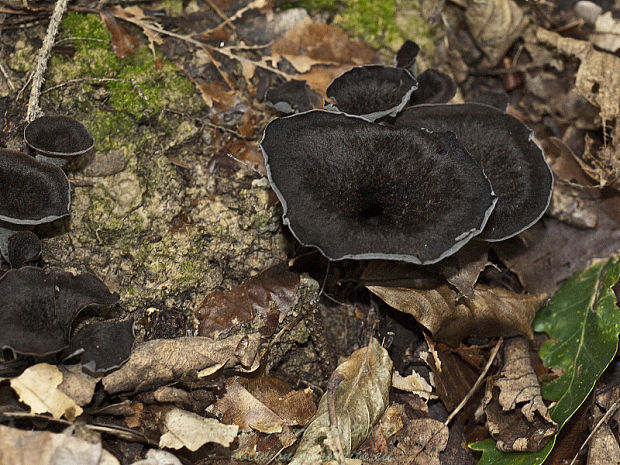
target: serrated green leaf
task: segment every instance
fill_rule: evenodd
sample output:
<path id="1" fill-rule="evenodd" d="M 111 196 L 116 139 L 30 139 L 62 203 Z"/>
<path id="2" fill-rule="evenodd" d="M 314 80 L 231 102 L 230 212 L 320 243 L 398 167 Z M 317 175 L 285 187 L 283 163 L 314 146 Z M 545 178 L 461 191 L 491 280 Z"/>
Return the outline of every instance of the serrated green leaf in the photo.
<path id="1" fill-rule="evenodd" d="M 616 298 L 612 288 L 620 280 L 620 254 L 605 261 L 601 261 L 574 275 L 558 290 L 549 303 L 538 312 L 533 324 L 534 331 L 545 332 L 551 338 L 541 347 L 540 355 L 546 367 L 558 367 L 564 370 L 563 375 L 542 388 L 543 397 L 557 402 L 550 411 L 550 416 L 561 428 L 585 401 L 598 379 L 615 356 L 620 332 L 620 310 L 616 305 Z M 472 449 L 482 451 L 483 455 L 478 465 L 541 465 L 552 450 L 555 440 L 555 436 L 541 451 L 530 453 L 500 453 L 495 447 L 495 441 L 491 439 L 471 445 Z"/>

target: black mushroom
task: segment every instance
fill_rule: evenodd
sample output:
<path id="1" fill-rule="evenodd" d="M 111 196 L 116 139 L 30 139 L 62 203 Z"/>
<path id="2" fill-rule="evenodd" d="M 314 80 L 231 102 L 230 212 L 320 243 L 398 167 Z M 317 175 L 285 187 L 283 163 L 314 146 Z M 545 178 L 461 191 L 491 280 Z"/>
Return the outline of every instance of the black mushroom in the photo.
<path id="1" fill-rule="evenodd" d="M 0 149 L 0 250 L 4 258 L 8 261 L 8 238 L 17 230 L 53 221 L 69 214 L 71 200 L 69 180 L 63 171 L 59 168 L 50 164 L 40 162 L 25 154 L 4 149 Z"/>
<path id="2" fill-rule="evenodd" d="M 8 255 L 7 260 L 11 268 L 19 268 L 27 264 L 36 262 L 40 256 L 41 252 L 41 243 L 36 234 L 31 231 L 25 230 L 12 233 L 8 238 Z"/>
<path id="3" fill-rule="evenodd" d="M 453 79 L 448 75 L 436 69 L 428 69 L 417 76 L 418 84 L 418 89 L 413 92 L 410 103 L 416 105 L 420 104 L 441 103 L 447 103 L 455 96 L 457 88 Z"/>
<path id="4" fill-rule="evenodd" d="M 291 80 L 268 89 L 265 96 L 265 102 L 267 106 L 285 114 L 301 113 L 320 106 L 322 102 L 320 95 L 311 90 L 305 81 Z"/>
<path id="5" fill-rule="evenodd" d="M 317 110 L 274 120 L 267 126 L 261 145 L 270 181 L 284 208 L 284 221 L 302 244 L 317 247 L 329 259 L 393 259 L 419 264 L 434 263 L 455 252 L 483 229 L 496 201 L 490 185 L 480 166 L 451 133 L 432 133 L 414 128 L 385 126 L 347 115 Z"/>
<path id="6" fill-rule="evenodd" d="M 419 45 L 415 42 L 410 40 L 406 40 L 400 48 L 397 53 L 395 57 L 395 66 L 400 68 L 404 68 L 411 72 L 413 75 L 417 75 L 417 62 L 416 64 L 417 57 L 420 51 Z"/>
<path id="7" fill-rule="evenodd" d="M 374 121 L 385 116 L 394 116 L 401 111 L 410 98 L 412 93 L 417 89 L 417 81 L 406 69 L 379 65 L 367 65 L 353 68 L 336 78 L 326 90 L 327 97 L 335 102 L 334 104 L 326 104 L 325 109 L 340 111 L 352 115 L 358 115 L 370 121 Z"/>
<path id="8" fill-rule="evenodd" d="M 478 238 L 490 241 L 500 241 L 511 237 L 526 229 L 536 222 L 544 213 L 549 203 L 553 184 L 552 173 L 544 158 L 541 150 L 532 139 L 532 131 L 517 119 L 495 108 L 483 104 L 467 103 L 455 105 L 422 105 L 410 107 L 398 116 L 395 121 L 396 127 L 415 127 L 435 131 L 452 131 L 469 152 L 482 166 L 491 183 L 493 190 L 498 197 L 498 202 L 485 228 Z"/>
<path id="9" fill-rule="evenodd" d="M 94 146 L 94 140 L 85 126 L 78 121 L 68 116 L 42 116 L 31 122 L 24 130 L 24 139 L 27 145 L 40 160 L 63 167 L 73 158 L 89 151 Z"/>

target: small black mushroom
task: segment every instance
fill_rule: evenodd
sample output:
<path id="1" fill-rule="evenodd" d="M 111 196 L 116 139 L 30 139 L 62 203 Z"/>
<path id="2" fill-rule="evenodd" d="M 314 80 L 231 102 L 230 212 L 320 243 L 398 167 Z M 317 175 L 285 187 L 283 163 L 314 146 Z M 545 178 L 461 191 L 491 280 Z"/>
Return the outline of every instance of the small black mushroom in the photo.
<path id="1" fill-rule="evenodd" d="M 134 325 L 133 319 L 122 321 L 100 321 L 88 324 L 81 328 L 77 332 L 71 339 L 69 354 L 65 359 L 80 355 L 80 362 L 84 371 L 95 376 L 101 375 L 118 368 L 128 360 L 135 340 Z"/>
<path id="2" fill-rule="evenodd" d="M 329 110 L 335 110 L 352 115 L 360 116 L 370 121 L 374 121 L 385 116 L 394 116 L 401 111 L 410 98 L 412 93 L 417 87 L 416 79 L 405 69 L 379 65 L 367 65 L 353 68 L 336 78 L 327 89 L 326 95 L 336 103 L 328 104 L 324 107 Z"/>
<path id="3" fill-rule="evenodd" d="M 446 103 L 452 99 L 456 93 L 456 84 L 450 76 L 436 69 L 428 69 L 417 77 L 418 81 L 418 89 L 413 92 L 410 103 L 416 105 L 421 104 L 442 103 Z"/>
<path id="4" fill-rule="evenodd" d="M 497 205 L 484 230 L 477 238 L 489 241 L 500 241 L 511 237 L 526 229 L 536 222 L 544 213 L 550 201 L 553 183 L 552 173 L 544 158 L 541 150 L 532 139 L 532 131 L 517 119 L 493 107 L 475 103 L 453 105 L 426 105 L 412 106 L 398 116 L 395 122 L 397 127 L 415 127 L 435 131 L 452 131 L 469 152 L 482 166 L 498 198 Z"/>
<path id="5" fill-rule="evenodd" d="M 20 268 L 26 264 L 36 262 L 40 256 L 41 252 L 41 243 L 36 234 L 31 231 L 24 230 L 15 232 L 8 237 L 7 247 L 8 249 L 8 263 L 13 268 Z"/>
<path id="6" fill-rule="evenodd" d="M 269 89 L 266 94 L 265 99 L 266 105 L 284 114 L 288 114 L 299 113 L 311 110 L 321 104 L 321 97 L 309 88 L 305 81 L 295 80 L 291 80 Z"/>
<path id="7" fill-rule="evenodd" d="M 66 116 L 42 116 L 31 122 L 24 130 L 24 140 L 28 147 L 35 153 L 37 158 L 48 163 L 63 167 L 73 158 L 89 151 L 94 146 L 94 140 L 85 126 L 73 118 Z"/>
<path id="8" fill-rule="evenodd" d="M 42 356 L 60 351 L 69 344 L 68 338 L 72 321 L 81 310 L 90 305 L 111 305 L 117 302 L 119 298 L 118 294 L 110 292 L 102 281 L 95 276 L 87 273 L 75 276 L 68 272 L 56 271 L 45 273 L 42 269 L 28 266 L 15 270 L 9 270 L 0 279 L 0 348 L 8 348 L 18 353 Z"/>
<path id="9" fill-rule="evenodd" d="M 64 172 L 59 168 L 50 164 L 40 162 L 25 154 L 4 149 L 0 149 L 0 251 L 4 259 L 8 261 L 8 238 L 15 230 L 22 229 L 24 225 L 36 225 L 53 221 L 69 214 L 71 200 L 70 193 L 70 183 Z"/>
<path id="10" fill-rule="evenodd" d="M 433 133 L 409 127 L 399 128 L 372 123 L 358 117 L 317 110 L 274 120 L 267 126 L 261 145 L 270 182 L 284 208 L 283 220 L 302 244 L 317 247 L 326 257 L 336 260 L 348 258 L 401 260 L 418 264 L 434 263 L 455 252 L 483 229 L 496 201 L 489 183 L 481 168 L 451 133 Z"/>
<path id="11" fill-rule="evenodd" d="M 417 73 L 417 67 L 416 60 L 418 55 L 420 51 L 420 48 L 418 44 L 410 40 L 406 40 L 400 48 L 397 53 L 395 59 L 395 66 L 400 68 L 404 68 L 411 72 L 415 76 Z"/>

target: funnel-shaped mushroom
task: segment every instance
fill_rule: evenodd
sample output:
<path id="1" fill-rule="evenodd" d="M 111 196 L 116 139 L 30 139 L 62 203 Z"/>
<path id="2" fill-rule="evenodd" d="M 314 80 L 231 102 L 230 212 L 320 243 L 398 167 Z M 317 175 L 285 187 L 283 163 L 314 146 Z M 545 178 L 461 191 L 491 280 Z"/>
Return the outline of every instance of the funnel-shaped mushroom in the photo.
<path id="1" fill-rule="evenodd" d="M 452 99 L 456 93 L 456 84 L 450 76 L 436 69 L 428 69 L 417 77 L 418 81 L 418 89 L 413 92 L 410 103 L 416 105 L 421 104 L 442 103 L 446 103 Z"/>
<path id="2" fill-rule="evenodd" d="M 395 116 L 405 105 L 409 100 L 412 93 L 417 87 L 417 83 L 414 77 L 405 69 L 378 65 L 370 65 L 352 68 L 334 80 L 326 90 L 327 97 L 333 100 L 335 104 L 327 104 L 326 108 L 340 111 L 352 115 L 358 115 L 370 121 L 374 121 L 388 115 Z"/>
<path id="3" fill-rule="evenodd" d="M 41 243 L 37 235 L 30 231 L 25 230 L 15 232 L 8 237 L 7 245 L 8 253 L 8 263 L 13 268 L 19 268 L 28 263 L 35 262 L 40 257 L 41 251 Z"/>
<path id="4" fill-rule="evenodd" d="M 0 149 L 0 251 L 3 257 L 8 260 L 8 238 L 15 230 L 20 229 L 19 225 L 35 225 L 50 222 L 69 214 L 70 202 L 70 184 L 65 174 L 60 168 L 46 163 L 42 163 L 23 153 Z"/>
<path id="5" fill-rule="evenodd" d="M 395 66 L 400 68 L 404 68 L 411 72 L 412 74 L 417 75 L 417 69 L 416 60 L 420 50 L 420 48 L 418 44 L 410 40 L 406 40 L 400 48 L 397 53 L 395 59 Z"/>
<path id="6" fill-rule="evenodd" d="M 43 116 L 31 122 L 24 130 L 24 139 L 27 145 L 35 152 L 38 159 L 62 167 L 66 165 L 72 158 L 87 152 L 93 147 L 94 141 L 86 127 L 74 119 L 67 116 Z"/>
<path id="7" fill-rule="evenodd" d="M 284 208 L 284 221 L 302 244 L 318 247 L 326 257 L 336 260 L 348 258 L 365 259 L 383 258 L 426 264 L 434 263 L 455 252 L 483 229 L 496 201 L 489 183 L 480 166 L 467 152 L 451 133 L 432 133 L 409 127 L 398 128 L 371 123 L 361 118 L 321 111 L 312 111 L 272 121 L 267 127 L 261 144 L 270 181 Z"/>
<path id="8" fill-rule="evenodd" d="M 499 198 L 497 205 L 479 238 L 489 241 L 497 241 L 509 238 L 528 228 L 542 216 L 549 204 L 553 182 L 551 171 L 544 158 L 541 150 L 532 139 L 532 131 L 517 119 L 495 108 L 483 104 L 467 103 L 456 105 L 422 105 L 410 107 L 397 118 L 395 124 L 399 127 L 416 127 L 436 131 L 452 130 L 469 152 L 482 166 Z"/>
<path id="9" fill-rule="evenodd" d="M 321 100 L 320 95 L 311 90 L 305 81 L 294 80 L 287 81 L 277 86 L 269 88 L 265 96 L 265 101 L 266 105 L 284 114 L 290 114 L 308 111 L 316 107 L 320 106 Z"/>

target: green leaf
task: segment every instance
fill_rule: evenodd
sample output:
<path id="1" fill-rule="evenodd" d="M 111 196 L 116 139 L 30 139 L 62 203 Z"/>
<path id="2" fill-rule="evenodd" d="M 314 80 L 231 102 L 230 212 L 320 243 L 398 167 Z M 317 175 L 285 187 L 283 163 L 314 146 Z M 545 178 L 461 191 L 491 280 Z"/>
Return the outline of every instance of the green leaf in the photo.
<path id="1" fill-rule="evenodd" d="M 560 367 L 564 372 L 561 377 L 542 387 L 543 397 L 557 402 L 550 411 L 551 418 L 562 428 L 589 395 L 595 384 L 615 355 L 620 331 L 620 310 L 616 305 L 616 298 L 612 288 L 620 280 L 620 254 L 605 261 L 601 261 L 574 275 L 562 285 L 548 304 L 539 311 L 533 323 L 534 331 L 545 332 L 550 338 L 540 350 L 540 356 L 546 367 Z M 541 465 L 552 449 L 555 442 L 555 436 L 541 451 L 530 453 L 500 453 L 495 447 L 495 441 L 491 439 L 470 445 L 472 449 L 482 451 L 483 455 L 477 465 Z"/>

